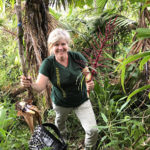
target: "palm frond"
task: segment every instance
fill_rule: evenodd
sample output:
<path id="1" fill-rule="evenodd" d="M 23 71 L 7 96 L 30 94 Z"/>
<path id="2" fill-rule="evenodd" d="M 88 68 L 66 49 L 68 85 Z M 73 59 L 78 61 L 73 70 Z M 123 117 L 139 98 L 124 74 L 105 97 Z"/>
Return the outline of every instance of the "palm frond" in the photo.
<path id="1" fill-rule="evenodd" d="M 122 28 L 122 27 L 125 28 L 129 25 L 131 24 L 135 24 L 136 22 L 127 18 L 123 16 L 118 16 L 116 20 L 116 23 L 117 27 Z M 112 21 L 114 20 L 113 18 Z"/>
<path id="2" fill-rule="evenodd" d="M 61 9 L 62 8 L 66 9 L 68 7 L 72 5 L 75 7 L 82 7 L 87 4 L 89 4 L 85 1 L 81 1 L 73 0 L 49 0 L 49 5 L 53 7 L 56 7 L 56 9 Z M 92 1 L 94 0 L 90 0 L 90 4 L 91 2 Z"/>
<path id="3" fill-rule="evenodd" d="M 106 11 L 99 16 L 101 17 L 96 18 L 95 21 L 93 21 L 94 30 L 96 30 L 93 32 L 97 31 L 97 30 L 99 27 L 102 32 L 104 28 L 105 29 L 106 24 L 111 20 L 111 23 L 113 23 L 115 19 L 115 25 L 117 28 L 118 33 L 119 31 L 123 31 L 124 29 L 125 33 L 128 28 L 128 30 L 135 29 L 137 27 L 137 23 L 133 20 L 127 18 L 123 16 L 117 14 L 113 12 L 113 10 L 111 11 Z"/>

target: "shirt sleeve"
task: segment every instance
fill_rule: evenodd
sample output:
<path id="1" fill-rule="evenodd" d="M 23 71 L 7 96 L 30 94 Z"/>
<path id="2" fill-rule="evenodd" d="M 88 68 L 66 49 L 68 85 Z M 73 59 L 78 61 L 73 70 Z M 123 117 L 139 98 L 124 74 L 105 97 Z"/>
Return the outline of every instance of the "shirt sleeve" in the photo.
<path id="1" fill-rule="evenodd" d="M 40 67 L 39 72 L 40 73 L 50 78 L 50 70 L 51 72 L 50 62 L 47 57 L 42 63 Z"/>

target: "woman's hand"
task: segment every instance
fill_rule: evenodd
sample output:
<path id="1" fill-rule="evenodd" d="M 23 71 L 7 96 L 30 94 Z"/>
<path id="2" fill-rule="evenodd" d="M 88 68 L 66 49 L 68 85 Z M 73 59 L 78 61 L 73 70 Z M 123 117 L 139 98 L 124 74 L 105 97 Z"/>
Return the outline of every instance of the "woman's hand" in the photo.
<path id="1" fill-rule="evenodd" d="M 92 91 L 94 88 L 94 84 L 93 80 L 88 81 L 90 82 L 86 82 L 87 90 L 88 91 Z"/>
<path id="2" fill-rule="evenodd" d="M 44 90 L 45 89 L 48 82 L 48 77 L 44 75 L 39 73 L 38 77 L 37 78 L 36 82 L 32 82 L 32 81 L 31 77 L 29 77 L 21 76 L 21 85 L 27 88 L 30 87 L 32 87 L 32 89 L 37 90 L 35 91 L 40 92 Z"/>
<path id="3" fill-rule="evenodd" d="M 29 77 L 21 76 L 21 86 L 28 87 L 26 88 L 31 87 L 32 81 L 31 77 Z"/>

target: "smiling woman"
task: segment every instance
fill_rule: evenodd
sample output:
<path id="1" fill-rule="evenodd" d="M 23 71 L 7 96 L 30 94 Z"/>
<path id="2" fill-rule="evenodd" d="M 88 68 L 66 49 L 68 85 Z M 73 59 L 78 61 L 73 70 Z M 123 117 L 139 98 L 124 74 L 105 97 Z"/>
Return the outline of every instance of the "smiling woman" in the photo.
<path id="1" fill-rule="evenodd" d="M 63 40 L 64 43 L 61 44 L 63 44 L 62 47 L 65 43 L 66 46 L 66 43 L 68 48 L 67 49 L 68 51 L 69 47 L 70 42 L 71 44 L 71 39 L 69 33 L 66 31 L 62 29 L 56 28 L 58 29 L 56 29 L 52 32 L 50 34 L 48 38 L 48 47 L 51 55 L 54 54 L 53 51 L 53 47 L 54 45 L 57 46 L 60 44 L 58 42 Z"/>
<path id="2" fill-rule="evenodd" d="M 66 67 L 67 67 L 68 63 L 68 49 L 69 49 L 67 41 L 62 39 L 63 40 L 60 40 L 56 42 L 53 44 L 52 45 L 52 50 L 55 56 L 56 61 L 58 61 L 58 62 Z"/>
<path id="3" fill-rule="evenodd" d="M 97 126 L 95 117 L 91 103 L 87 94 L 87 91 L 94 89 L 94 82 L 91 80 L 86 80 L 82 81 L 83 77 L 84 75 L 85 77 L 90 73 L 86 65 L 87 61 L 81 53 L 77 52 L 69 51 L 69 45 L 71 40 L 69 34 L 66 30 L 60 29 L 54 29 L 50 34 L 48 40 L 48 45 L 51 55 L 43 61 L 41 67 L 40 65 L 39 74 L 36 83 L 32 83 L 32 80 L 22 76 L 21 81 L 22 85 L 26 87 L 31 87 L 36 90 L 40 92 L 40 91 L 44 90 L 49 79 L 53 85 L 51 94 L 51 98 L 53 102 L 53 108 L 56 113 L 55 123 L 62 135 L 66 138 L 67 130 L 65 124 L 66 119 L 67 121 L 68 114 L 74 111 L 76 115 L 79 119 L 86 133 L 85 138 L 85 150 L 95 150 L 96 140 L 97 142 L 98 131 L 95 126 Z M 81 82 L 83 83 L 81 87 Z"/>

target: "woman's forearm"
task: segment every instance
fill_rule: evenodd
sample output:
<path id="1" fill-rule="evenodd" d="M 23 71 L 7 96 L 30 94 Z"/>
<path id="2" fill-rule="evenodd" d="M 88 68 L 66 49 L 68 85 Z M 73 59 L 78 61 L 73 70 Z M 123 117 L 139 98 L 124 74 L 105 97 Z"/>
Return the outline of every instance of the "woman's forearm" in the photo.
<path id="1" fill-rule="evenodd" d="M 37 84 L 39 83 L 32 83 L 31 85 L 32 89 L 38 92 L 42 92 L 45 88 L 39 85 Z"/>
<path id="2" fill-rule="evenodd" d="M 31 85 L 32 88 L 38 92 L 41 92 L 45 89 L 48 82 L 48 77 L 44 76 L 46 75 L 40 74 L 39 74 L 35 83 L 34 81 Z"/>
<path id="3" fill-rule="evenodd" d="M 27 88 L 31 87 L 32 89 L 38 92 L 40 92 L 44 90 L 45 89 L 48 82 L 48 77 L 45 76 L 41 74 L 39 74 L 37 79 L 36 82 L 32 82 L 32 81 L 31 77 L 29 77 L 21 76 L 21 85 Z"/>

